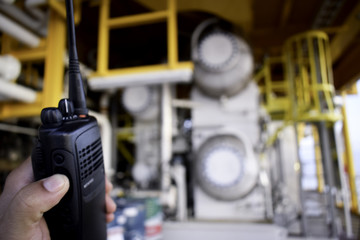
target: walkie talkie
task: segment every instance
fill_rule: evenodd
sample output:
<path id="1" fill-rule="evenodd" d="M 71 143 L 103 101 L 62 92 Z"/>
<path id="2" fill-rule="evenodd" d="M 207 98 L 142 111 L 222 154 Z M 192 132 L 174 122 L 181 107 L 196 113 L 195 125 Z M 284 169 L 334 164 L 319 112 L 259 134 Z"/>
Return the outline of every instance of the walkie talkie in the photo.
<path id="1" fill-rule="evenodd" d="M 52 240 L 105 240 L 107 235 L 106 230 L 105 191 L 105 180 L 102 147 L 99 128 L 96 119 L 88 114 L 82 80 L 79 68 L 75 38 L 72 0 L 66 0 L 69 53 L 69 99 L 61 99 L 57 108 L 44 108 L 41 113 L 42 124 L 39 130 L 39 140 L 32 153 L 32 162 L 35 180 L 43 179 L 57 173 L 66 175 L 70 181 L 70 189 L 58 205 L 44 214 Z"/>

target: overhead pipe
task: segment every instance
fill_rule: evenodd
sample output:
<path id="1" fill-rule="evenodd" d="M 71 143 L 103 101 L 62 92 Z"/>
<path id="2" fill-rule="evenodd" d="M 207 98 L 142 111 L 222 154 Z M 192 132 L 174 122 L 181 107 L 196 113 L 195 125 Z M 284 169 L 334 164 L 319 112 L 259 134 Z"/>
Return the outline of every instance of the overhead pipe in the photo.
<path id="1" fill-rule="evenodd" d="M 47 32 L 47 28 L 46 19 L 38 20 L 31 17 L 23 11 L 16 6 L 12 4 L 2 3 L 0 3 L 0 10 L 21 24 L 25 27 L 29 29 L 43 37 L 46 36 Z"/>
<path id="2" fill-rule="evenodd" d="M 46 2 L 45 0 L 37 1 L 36 2 L 27 0 L 25 2 L 25 6 L 26 8 L 30 13 L 32 15 L 36 18 L 40 20 L 44 20 L 46 16 L 46 15 L 42 10 L 38 8 L 39 6 L 45 4 Z"/>
<path id="3" fill-rule="evenodd" d="M 34 7 L 27 7 L 25 4 L 26 9 L 30 14 L 31 15 L 37 19 L 37 20 L 42 21 L 46 21 L 46 19 L 48 15 L 46 12 L 44 12 L 38 8 Z M 44 24 L 44 26 L 46 30 L 47 31 L 46 27 L 45 26 Z"/>
<path id="4" fill-rule="evenodd" d="M 12 4 L 16 1 L 14 0 L 0 0 L 0 2 L 4 2 L 10 4 Z"/>
<path id="5" fill-rule="evenodd" d="M 18 40 L 23 43 L 31 47 L 38 47 L 40 43 L 40 38 L 38 37 L 34 34 L 24 28 L 20 25 L 14 22 L 6 17 L 2 14 L 0 14 L 0 31 L 2 31 Z"/>
<path id="6" fill-rule="evenodd" d="M 47 0 L 26 0 L 25 3 L 26 6 L 29 7 L 36 7 L 40 5 L 43 5 L 47 3 Z"/>

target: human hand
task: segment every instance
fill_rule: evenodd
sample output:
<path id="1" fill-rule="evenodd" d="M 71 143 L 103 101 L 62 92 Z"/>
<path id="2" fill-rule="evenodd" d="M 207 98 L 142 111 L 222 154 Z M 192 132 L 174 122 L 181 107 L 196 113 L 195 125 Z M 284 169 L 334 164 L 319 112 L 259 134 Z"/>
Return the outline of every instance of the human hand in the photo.
<path id="1" fill-rule="evenodd" d="M 34 182 L 33 172 L 30 158 L 29 158 L 16 169 L 11 172 L 6 181 L 4 190 L 0 197 L 0 239 L 9 240 L 50 239 L 49 231 L 45 220 L 43 214 L 59 203 L 69 188 L 69 181 L 67 177 L 63 175 L 57 174 L 47 178 Z M 113 213 L 116 209 L 116 205 L 109 196 L 112 186 L 110 182 L 106 179 L 106 200 L 107 222 L 112 221 L 114 217 Z"/>

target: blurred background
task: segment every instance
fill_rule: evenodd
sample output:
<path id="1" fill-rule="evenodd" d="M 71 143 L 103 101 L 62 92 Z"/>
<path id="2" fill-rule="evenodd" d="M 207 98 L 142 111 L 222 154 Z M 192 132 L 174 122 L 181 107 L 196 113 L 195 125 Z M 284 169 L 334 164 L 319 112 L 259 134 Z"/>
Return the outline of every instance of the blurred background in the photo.
<path id="1" fill-rule="evenodd" d="M 360 76 L 360 2 L 355 0 L 144 0 L 74 0 L 77 47 L 87 98 L 87 105 L 100 124 L 106 174 L 115 186 L 112 194 L 117 204 L 116 218 L 108 227 L 108 239 L 148 239 L 152 240 L 209 239 L 360 239 L 360 144 L 358 80 Z M 65 6 L 62 0 L 0 0 L 0 193 L 8 174 L 31 154 L 40 124 L 40 112 L 43 107 L 56 107 L 60 98 L 67 97 L 68 87 L 68 67 Z"/>

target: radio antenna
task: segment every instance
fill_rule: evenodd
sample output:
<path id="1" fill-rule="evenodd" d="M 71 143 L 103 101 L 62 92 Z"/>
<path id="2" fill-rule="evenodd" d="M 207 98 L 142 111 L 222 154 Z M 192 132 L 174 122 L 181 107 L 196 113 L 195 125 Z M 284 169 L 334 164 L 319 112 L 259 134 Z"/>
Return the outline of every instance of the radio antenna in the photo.
<path id="1" fill-rule="evenodd" d="M 74 108 L 74 113 L 79 117 L 86 117 L 88 113 L 88 110 L 86 106 L 86 102 L 83 84 L 79 66 L 77 51 L 76 45 L 75 32 L 74 20 L 73 11 L 73 0 L 66 0 L 66 10 L 67 20 L 68 36 L 69 58 L 69 100 L 73 102 Z"/>

